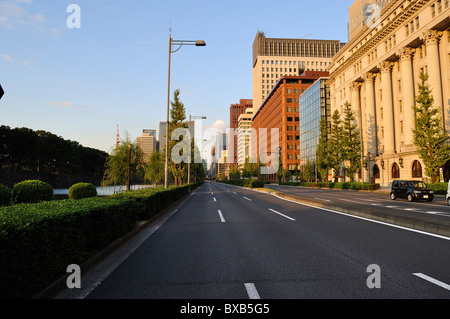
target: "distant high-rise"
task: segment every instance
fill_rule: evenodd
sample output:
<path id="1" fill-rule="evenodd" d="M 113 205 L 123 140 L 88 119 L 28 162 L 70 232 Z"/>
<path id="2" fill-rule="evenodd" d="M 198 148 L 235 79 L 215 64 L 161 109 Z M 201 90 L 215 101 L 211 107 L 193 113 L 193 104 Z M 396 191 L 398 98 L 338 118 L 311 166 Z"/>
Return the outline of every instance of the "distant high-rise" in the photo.
<path id="1" fill-rule="evenodd" d="M 266 38 L 264 32 L 258 32 L 253 43 L 253 106 L 258 109 L 282 76 L 299 76 L 305 71 L 327 71 L 328 66 L 331 64 L 333 56 L 345 45 L 339 41 L 333 40 L 293 39 Z"/>
<path id="2" fill-rule="evenodd" d="M 348 37 L 350 41 L 362 31 L 364 27 L 374 25 L 374 26 L 380 22 L 381 10 L 392 0 L 356 0 L 349 9 Z"/>
<path id="3" fill-rule="evenodd" d="M 231 105 L 230 110 L 230 129 L 233 129 L 234 138 L 230 136 L 229 142 L 234 144 L 229 145 L 228 149 L 231 153 L 228 156 L 230 164 L 234 165 L 238 163 L 238 139 L 237 135 L 238 131 L 239 117 L 240 115 L 245 114 L 246 110 L 253 107 L 252 99 L 241 99 L 239 103 Z"/>
<path id="4" fill-rule="evenodd" d="M 156 150 L 156 130 L 143 130 L 143 132 L 142 136 L 138 137 L 137 138 L 137 145 L 143 150 L 144 156 L 144 161 L 148 161 L 150 157 Z"/>
<path id="5" fill-rule="evenodd" d="M 160 122 L 159 125 L 159 136 L 160 146 L 159 151 L 161 152 L 165 149 L 165 145 L 166 138 L 165 140 L 166 133 L 166 129 L 167 123 L 165 122 Z"/>

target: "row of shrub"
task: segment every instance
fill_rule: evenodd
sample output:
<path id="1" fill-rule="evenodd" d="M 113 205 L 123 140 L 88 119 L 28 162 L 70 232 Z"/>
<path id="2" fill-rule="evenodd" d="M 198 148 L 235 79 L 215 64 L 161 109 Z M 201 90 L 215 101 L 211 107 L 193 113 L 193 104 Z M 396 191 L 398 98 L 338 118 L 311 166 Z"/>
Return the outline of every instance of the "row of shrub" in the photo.
<path id="1" fill-rule="evenodd" d="M 447 193 L 448 187 L 448 183 L 434 183 L 432 184 L 428 184 L 427 186 L 434 191 L 435 194 L 440 195 L 446 195 Z"/>
<path id="2" fill-rule="evenodd" d="M 107 197 L 88 198 L 75 201 L 70 199 L 55 201 L 42 202 L 37 204 L 17 204 L 0 208 L 0 298 L 5 299 L 30 298 L 38 292 L 66 273 L 67 266 L 71 264 L 81 264 L 98 251 L 133 229 L 139 221 L 146 220 L 158 213 L 186 195 L 202 183 L 168 189 L 154 189 L 126 192 Z"/>
<path id="3" fill-rule="evenodd" d="M 262 188 L 265 186 L 265 182 L 261 180 L 253 179 L 239 179 L 235 180 L 221 180 L 217 182 L 243 187 L 254 188 Z"/>
<path id="4" fill-rule="evenodd" d="M 337 182 L 335 183 L 331 182 L 325 183 L 327 182 L 317 182 L 319 183 L 311 182 L 280 182 L 279 185 L 295 186 L 306 187 L 318 188 L 341 189 L 364 190 L 377 190 L 381 188 L 380 184 L 375 184 L 363 183 L 365 184 L 354 182 Z"/>
<path id="5" fill-rule="evenodd" d="M 50 184 L 37 180 L 28 180 L 15 184 L 12 190 L 0 183 L 0 206 L 7 206 L 13 204 L 32 203 L 36 203 L 53 200 L 54 196 L 54 189 Z M 96 187 L 92 184 L 88 183 L 78 183 L 69 188 L 69 199 L 80 199 L 96 197 L 97 193 Z"/>

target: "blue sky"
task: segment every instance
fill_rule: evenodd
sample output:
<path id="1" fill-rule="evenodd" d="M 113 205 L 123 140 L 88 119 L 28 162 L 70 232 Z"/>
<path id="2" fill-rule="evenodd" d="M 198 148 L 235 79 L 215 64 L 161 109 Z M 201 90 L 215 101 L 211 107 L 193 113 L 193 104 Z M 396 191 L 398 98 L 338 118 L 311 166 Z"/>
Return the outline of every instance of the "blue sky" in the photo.
<path id="1" fill-rule="evenodd" d="M 96 0 L 0 0 L 0 83 L 6 92 L 0 103 L 0 125 L 49 131 L 64 138 L 76 141 L 84 145 L 109 152 L 114 146 L 118 123 L 122 137 L 127 131 L 133 140 L 145 129 L 158 129 L 159 121 L 166 121 L 167 76 L 169 27 L 171 23 L 173 38 L 179 40 L 204 40 L 208 46 L 201 48 L 186 46 L 172 56 L 171 92 L 178 88 L 181 92 L 181 98 L 189 114 L 209 117 L 203 123 L 204 129 L 211 126 L 221 128 L 229 124 L 229 107 L 243 98 L 252 98 L 252 44 L 257 31 L 264 31 L 267 37 L 325 39 L 347 41 L 348 8 L 354 0 L 281 1 L 214 1 L 194 0 L 190 1 Z M 71 14 L 65 11 L 72 2 L 81 8 L 81 29 L 68 29 L 66 21 Z"/>

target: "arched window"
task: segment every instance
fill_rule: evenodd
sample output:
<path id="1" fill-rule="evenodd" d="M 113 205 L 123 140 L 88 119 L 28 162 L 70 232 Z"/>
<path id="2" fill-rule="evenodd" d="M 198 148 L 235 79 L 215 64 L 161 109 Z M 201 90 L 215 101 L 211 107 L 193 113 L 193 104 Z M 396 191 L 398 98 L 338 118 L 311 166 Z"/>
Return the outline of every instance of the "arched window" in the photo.
<path id="1" fill-rule="evenodd" d="M 400 169 L 398 164 L 396 163 L 395 162 L 392 166 L 392 169 L 391 174 L 392 178 L 400 178 Z"/>
<path id="2" fill-rule="evenodd" d="M 380 178 L 380 171 L 378 165 L 375 164 L 373 168 L 373 177 L 377 179 L 378 178 Z"/>
<path id="3" fill-rule="evenodd" d="M 422 178 L 422 167 L 419 161 L 417 161 L 417 160 L 413 162 L 412 169 L 412 177 L 415 178 Z"/>

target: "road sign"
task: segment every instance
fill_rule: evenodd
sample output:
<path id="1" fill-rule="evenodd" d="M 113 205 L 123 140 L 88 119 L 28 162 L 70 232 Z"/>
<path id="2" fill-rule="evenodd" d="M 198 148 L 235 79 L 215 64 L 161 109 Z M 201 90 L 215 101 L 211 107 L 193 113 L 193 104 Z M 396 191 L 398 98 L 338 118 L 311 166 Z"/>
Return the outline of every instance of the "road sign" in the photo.
<path id="1" fill-rule="evenodd" d="M 0 84 L 0 99 L 3 97 L 4 93 L 3 89 L 2 88 Z"/>

